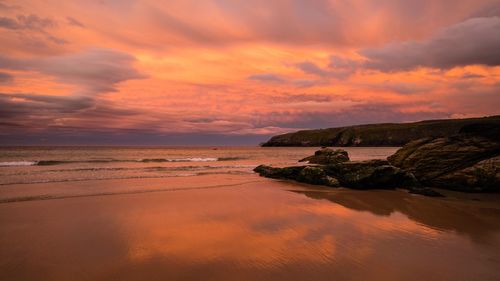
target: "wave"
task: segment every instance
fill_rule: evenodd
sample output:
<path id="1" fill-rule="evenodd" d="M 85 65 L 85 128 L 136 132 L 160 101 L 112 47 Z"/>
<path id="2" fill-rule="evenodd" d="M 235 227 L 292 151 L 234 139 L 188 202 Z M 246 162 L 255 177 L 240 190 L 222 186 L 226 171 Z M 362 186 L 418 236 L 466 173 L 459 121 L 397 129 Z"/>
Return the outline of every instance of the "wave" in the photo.
<path id="1" fill-rule="evenodd" d="M 207 162 L 222 161 L 218 159 L 220 158 L 201 158 L 195 157 L 197 158 L 175 158 L 171 159 L 167 158 L 151 159 L 142 159 L 138 161 L 140 162 L 146 162 L 144 163 L 153 162 Z"/>
<path id="2" fill-rule="evenodd" d="M 192 158 L 150 158 L 135 160 L 121 160 L 117 159 L 101 160 L 50 160 L 28 161 L 20 161 L 0 162 L 0 167 L 19 166 L 47 166 L 64 164 L 79 163 L 107 163 L 122 162 L 151 163 L 174 162 L 207 162 L 226 161 L 239 160 L 244 158 L 234 157 L 219 157 L 221 158 L 209 157 L 204 158 L 202 157 L 194 157 Z"/>
<path id="3" fill-rule="evenodd" d="M 53 169 L 48 169 L 32 171 L 25 170 L 21 171 L 17 171 L 10 173 L 2 173 L 2 176 L 30 176 L 35 175 L 56 173 L 87 172 L 112 172 L 117 171 L 160 172 L 183 171 L 198 171 L 203 170 L 226 169 L 252 169 L 259 165 L 257 164 L 250 164 L 248 165 L 206 165 L 198 166 L 200 165 L 192 166 L 193 165 L 185 166 L 177 166 L 167 167 L 163 166 L 141 167 L 103 167 L 81 168 L 75 168 L 63 169 L 59 168 Z"/>
<path id="4" fill-rule="evenodd" d="M 0 162 L 0 167 L 11 166 L 32 166 L 37 164 L 37 161 L 13 161 L 11 162 Z"/>
<path id="5" fill-rule="evenodd" d="M 90 181 L 113 180 L 136 179 L 156 179 L 165 178 L 186 177 L 190 177 L 211 175 L 220 174 L 240 175 L 255 174 L 249 171 L 245 172 L 233 171 L 221 171 L 219 172 L 202 172 L 184 173 L 180 173 L 161 175 L 126 175 L 108 176 L 100 178 L 99 177 L 83 178 L 52 179 L 34 180 L 23 180 L 19 181 L 7 182 L 0 183 L 0 186 L 4 186 L 22 184 L 32 184 L 51 183 L 74 182 Z"/>

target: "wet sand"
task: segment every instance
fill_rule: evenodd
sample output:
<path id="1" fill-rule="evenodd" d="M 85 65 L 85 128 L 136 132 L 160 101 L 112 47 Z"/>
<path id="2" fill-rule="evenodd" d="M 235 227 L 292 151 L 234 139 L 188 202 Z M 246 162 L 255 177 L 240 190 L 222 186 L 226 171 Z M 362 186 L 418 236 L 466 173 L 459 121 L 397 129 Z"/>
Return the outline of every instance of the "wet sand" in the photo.
<path id="1" fill-rule="evenodd" d="M 452 195 L 446 198 L 428 198 L 399 191 L 357 191 L 342 189 L 336 190 L 262 178 L 252 175 L 213 175 L 205 177 L 183 178 L 174 183 L 171 179 L 110 180 L 9 186 L 0 195 L 0 274 L 3 280 L 500 280 L 500 207 L 498 195 L 464 195 L 459 199 Z"/>

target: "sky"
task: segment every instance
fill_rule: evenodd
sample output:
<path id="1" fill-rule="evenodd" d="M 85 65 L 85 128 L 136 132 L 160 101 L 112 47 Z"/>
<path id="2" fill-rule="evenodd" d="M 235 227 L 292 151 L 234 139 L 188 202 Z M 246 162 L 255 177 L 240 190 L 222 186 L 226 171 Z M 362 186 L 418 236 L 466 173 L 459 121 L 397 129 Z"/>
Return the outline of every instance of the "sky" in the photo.
<path id="1" fill-rule="evenodd" d="M 63 144 L 176 145 L 249 145 L 264 141 L 273 135 L 304 129 L 386 122 L 407 122 L 431 119 L 475 117 L 500 114 L 500 0 L 336 0 L 252 0 L 180 0 L 176 1 L 130 0 L 0 0 L 0 145 L 27 144 L 40 145 Z"/>

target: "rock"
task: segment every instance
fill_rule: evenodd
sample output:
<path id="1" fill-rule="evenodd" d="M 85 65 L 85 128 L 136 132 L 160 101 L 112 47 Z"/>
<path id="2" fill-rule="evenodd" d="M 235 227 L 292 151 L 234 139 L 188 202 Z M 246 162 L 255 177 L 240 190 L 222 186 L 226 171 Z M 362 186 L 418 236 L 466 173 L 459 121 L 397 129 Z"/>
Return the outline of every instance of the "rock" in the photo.
<path id="1" fill-rule="evenodd" d="M 414 174 L 418 181 L 427 186 L 431 186 L 469 192 L 500 191 L 500 177 L 499 173 L 500 163 L 499 157 L 500 153 L 500 126 L 491 124 L 472 124 L 463 128 L 459 135 L 443 138 L 430 138 L 414 141 L 409 143 L 387 159 L 393 165 Z"/>
<path id="2" fill-rule="evenodd" d="M 358 189 L 391 189 L 400 187 L 407 188 L 420 186 L 412 174 L 390 165 L 384 160 L 370 160 L 372 161 L 347 162 L 324 166 L 303 166 L 295 167 L 275 168 L 263 165 L 256 167 L 254 171 L 265 177 L 295 180 L 301 182 L 318 185 L 324 185 L 332 187 L 343 186 Z"/>
<path id="3" fill-rule="evenodd" d="M 277 168 L 265 165 L 259 165 L 258 167 L 254 168 L 254 171 L 258 173 L 262 176 L 271 178 L 288 179 L 296 179 L 301 171 L 306 167 L 304 166 L 296 166 L 281 168 Z"/>
<path id="4" fill-rule="evenodd" d="M 457 170 L 447 174 L 438 177 L 432 180 L 435 186 L 444 186 L 454 190 L 470 192 L 500 192 L 500 156 L 490 158 L 479 162 L 467 168 Z"/>
<path id="5" fill-rule="evenodd" d="M 332 187 L 336 187 L 341 186 L 339 182 L 336 178 L 328 176 L 325 172 L 323 168 L 317 167 L 309 166 L 304 168 L 303 168 L 296 179 L 301 182 L 319 185 L 324 185 Z"/>
<path id="6" fill-rule="evenodd" d="M 470 166 L 482 160 L 494 156 L 500 152 L 500 144 L 492 140 L 484 138 L 455 136 L 456 137 L 419 140 L 406 145 L 388 158 L 391 164 L 413 173 L 418 179 L 424 183 L 431 181 L 433 179 L 456 170 Z"/>
<path id="7" fill-rule="evenodd" d="M 407 188 L 419 186 L 418 182 L 412 174 L 389 164 L 386 160 L 370 160 L 368 161 L 359 161 L 340 163 L 342 164 L 329 165 L 325 167 L 326 174 L 333 177 L 337 178 L 342 186 L 359 189 L 371 189 L 375 188 L 380 189 Z"/>
<path id="8" fill-rule="evenodd" d="M 297 166 L 292 167 L 276 168 L 264 165 L 260 165 L 254 169 L 254 171 L 265 177 L 281 179 L 289 179 L 294 180 L 305 183 L 316 185 L 324 185 L 332 187 L 336 187 L 340 186 L 339 181 L 332 177 L 327 175 L 322 168 L 313 166 Z"/>
<path id="9" fill-rule="evenodd" d="M 307 161 L 312 164 L 320 164 L 322 165 L 335 164 L 349 161 L 349 159 L 347 151 L 340 149 L 334 150 L 327 148 L 322 148 L 322 149 L 315 152 L 315 155 L 307 157 L 303 159 L 299 160 L 299 162 L 303 162 Z"/>
<path id="10" fill-rule="evenodd" d="M 409 192 L 413 194 L 417 194 L 426 196 L 431 197 L 444 197 L 442 194 L 432 189 L 427 187 L 422 187 L 424 188 L 413 188 L 409 189 Z"/>

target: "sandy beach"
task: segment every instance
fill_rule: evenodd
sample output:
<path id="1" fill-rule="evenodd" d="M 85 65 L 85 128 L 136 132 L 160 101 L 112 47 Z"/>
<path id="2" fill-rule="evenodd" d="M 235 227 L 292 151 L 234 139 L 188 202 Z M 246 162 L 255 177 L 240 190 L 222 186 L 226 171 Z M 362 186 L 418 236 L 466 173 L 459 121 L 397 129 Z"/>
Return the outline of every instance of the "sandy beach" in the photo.
<path id="1" fill-rule="evenodd" d="M 338 280 L 496 280 L 500 275 L 500 212 L 498 196 L 473 195 L 458 199 L 452 194 L 446 198 L 429 198 L 398 191 L 357 191 L 342 189 L 335 190 L 289 182 L 262 178 L 255 175 L 208 175 L 183 178 L 177 182 L 167 179 L 109 180 L 8 186 L 21 193 L 4 193 L 0 209 L 0 271 L 5 280 L 331 280 L 333 275 Z M 61 192 L 66 188 L 78 189 L 70 195 Z M 4 200 L 8 197 L 24 198 L 24 201 Z"/>

